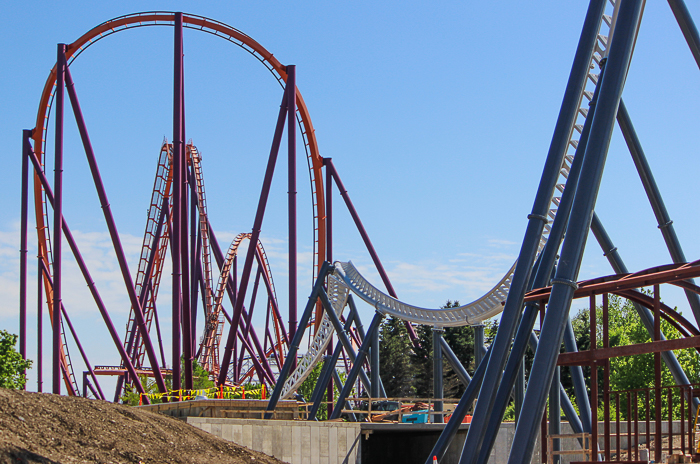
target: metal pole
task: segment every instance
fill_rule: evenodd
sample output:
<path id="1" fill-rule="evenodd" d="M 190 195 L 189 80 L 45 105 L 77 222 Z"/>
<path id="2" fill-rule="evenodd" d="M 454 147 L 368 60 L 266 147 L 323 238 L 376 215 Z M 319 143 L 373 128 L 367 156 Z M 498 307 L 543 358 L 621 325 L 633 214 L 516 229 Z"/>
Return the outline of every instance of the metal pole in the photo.
<path id="1" fill-rule="evenodd" d="M 481 324 L 474 326 L 474 350 L 475 366 L 479 366 L 485 356 L 481 349 L 484 345 L 484 338 L 485 326 Z"/>
<path id="2" fill-rule="evenodd" d="M 525 381 L 525 370 L 524 357 L 520 365 L 517 375 L 514 389 L 515 413 L 515 422 L 517 423 L 519 419 L 523 404 L 524 397 L 526 384 Z"/>
<path id="3" fill-rule="evenodd" d="M 657 222 L 672 259 L 675 264 L 688 262 L 687 261 L 667 210 L 660 192 L 629 115 L 622 99 L 617 114 L 618 123 L 624 137 L 655 215 Z M 686 296 L 696 321 L 700 325 L 700 297 L 690 290 L 685 289 Z M 694 283 L 694 279 L 689 279 L 689 283 Z"/>
<path id="4" fill-rule="evenodd" d="M 361 346 L 348 376 L 336 403 L 332 414 L 328 419 L 336 419 L 341 416 L 342 406 L 345 402 L 351 391 L 369 351 L 369 346 L 374 335 L 374 332 L 378 331 L 381 322 L 384 316 L 380 312 L 376 312 L 371 322 L 367 332 L 367 336 Z"/>
<path id="5" fill-rule="evenodd" d="M 183 359 L 185 383 L 185 389 L 193 389 L 192 368 L 192 361 L 193 357 L 190 297 L 190 283 L 188 239 L 188 209 L 187 205 L 188 181 L 187 177 L 188 171 L 186 158 L 185 112 L 184 89 L 184 66 L 183 53 L 175 59 L 180 63 L 180 100 L 181 144 L 180 159 L 181 167 L 180 174 L 181 194 L 180 203 L 181 212 L 180 225 L 180 237 L 181 267 L 182 315 Z M 180 41 L 179 50 L 183 52 L 182 32 L 180 32 Z M 180 31 L 182 31 L 182 25 L 180 21 Z"/>
<path id="6" fill-rule="evenodd" d="M 326 357 L 326 363 L 319 376 L 311 401 L 313 404 L 309 412 L 308 420 L 314 420 L 320 406 L 324 387 L 333 380 L 332 371 L 334 370 L 342 350 L 342 343 L 338 341 L 333 351 L 332 356 Z M 352 308 L 351 308 L 343 328 L 346 332 L 351 328 L 354 318 L 354 314 Z M 328 414 L 332 414 L 332 410 L 329 410 Z"/>
<path id="7" fill-rule="evenodd" d="M 43 317 L 42 313 L 43 305 L 42 301 L 43 299 L 43 286 L 41 266 L 43 260 L 41 256 L 38 256 L 37 277 L 37 392 L 43 392 Z"/>
<path id="8" fill-rule="evenodd" d="M 299 322 L 299 326 L 290 344 L 288 353 L 284 365 L 280 371 L 277 381 L 266 410 L 265 419 L 270 419 L 279 399 L 286 380 L 292 368 L 293 362 L 296 358 L 297 352 L 307 326 L 319 295 L 324 292 L 323 285 L 326 277 L 331 268 L 330 263 L 324 262 L 320 270 L 305 309 Z M 353 377 L 352 382 L 355 382 Z"/>
<path id="9" fill-rule="evenodd" d="M 437 414 L 443 412 L 443 402 L 438 400 L 444 398 L 443 383 L 443 367 L 442 346 L 441 342 L 443 339 L 442 334 L 445 330 L 441 327 L 433 327 L 433 398 L 435 399 L 434 408 L 435 412 L 433 422 L 436 423 L 444 423 L 443 414 Z"/>
<path id="10" fill-rule="evenodd" d="M 333 263 L 333 208 L 332 204 L 333 198 L 333 179 L 327 167 L 326 169 L 326 189 L 325 193 L 326 215 L 325 224 L 326 222 L 326 261 Z M 329 377 L 327 384 L 328 416 L 332 413 L 334 394 L 333 378 Z M 328 349 L 328 355 L 335 354 L 330 350 L 333 343 L 332 334 Z M 353 318 L 352 314 L 348 318 L 351 322 Z M 326 167 L 326 160 L 324 157 L 323 163 Z"/>
<path id="11" fill-rule="evenodd" d="M 254 310 L 260 279 L 262 272 L 261 266 L 258 266 L 249 305 L 249 309 L 247 315 L 244 316 L 246 327 L 242 330 L 244 339 L 249 337 L 250 330 L 252 327 L 252 318 Z M 244 357 L 244 352 L 241 352 L 238 361 L 238 372 L 240 372 L 242 368 Z M 266 357 L 263 351 L 262 357 Z"/>
<path id="12" fill-rule="evenodd" d="M 445 339 L 441 335 L 440 339 L 441 351 L 446 356 L 447 360 L 462 384 L 466 387 L 469 385 L 472 379 Z"/>
<path id="13" fill-rule="evenodd" d="M 324 159 L 326 165 L 327 171 L 333 178 L 360 234 L 378 272 L 388 292 L 392 297 L 397 298 L 397 295 L 377 254 L 353 204 L 341 179 L 333 163 L 331 158 Z M 418 340 L 415 331 L 409 322 L 405 320 L 405 325 L 407 329 L 409 336 L 413 343 L 417 346 Z"/>
<path id="14" fill-rule="evenodd" d="M 181 231 L 182 173 L 182 165 L 181 161 L 184 144 L 182 138 L 182 123 L 181 118 L 182 100 L 182 13 L 176 13 L 174 28 L 174 63 L 173 106 L 172 181 L 173 186 L 172 201 L 171 248 L 172 268 L 172 363 L 173 375 L 172 382 L 174 390 L 179 390 L 181 386 L 181 369 L 180 365 L 181 349 L 182 302 L 181 287 L 181 242 L 180 235 Z"/>
<path id="15" fill-rule="evenodd" d="M 485 355 L 484 360 L 479 364 L 469 385 L 456 407 L 451 417 L 445 426 L 436 443 L 427 458 L 424 464 L 432 464 L 434 456 L 440 462 L 457 433 L 464 418 L 471 407 L 479 392 L 491 353 L 490 348 Z"/>
<path id="16" fill-rule="evenodd" d="M 560 393 L 560 367 L 557 365 L 550 389 L 549 398 L 549 435 L 561 435 L 561 416 Z M 553 451 L 559 451 L 561 448 L 560 443 L 560 439 L 553 439 Z M 559 464 L 561 456 L 557 454 L 553 454 L 552 459 L 553 464 Z"/>
<path id="17" fill-rule="evenodd" d="M 290 338 L 294 338 L 297 322 L 297 250 L 296 197 L 297 193 L 296 188 L 296 100 L 295 65 L 286 66 L 287 76 L 286 87 L 288 88 L 287 95 L 287 124 L 288 146 L 288 217 L 289 289 L 289 330 Z"/>
<path id="18" fill-rule="evenodd" d="M 63 138 L 64 96 L 66 59 L 65 54 L 66 44 L 58 44 L 57 51 L 57 62 L 56 66 L 57 72 L 55 110 L 56 114 L 55 129 L 55 159 L 54 168 L 55 172 L 54 181 L 55 194 L 54 211 L 53 250 L 53 271 L 54 279 L 52 316 L 53 340 L 52 392 L 60 395 L 61 318 L 60 308 L 62 294 L 61 290 L 62 282 L 61 268 L 63 204 L 62 183 L 63 159 Z"/>
<path id="19" fill-rule="evenodd" d="M 484 438 L 485 429 L 494 406 L 494 402 L 515 330 L 521 314 L 524 296 L 549 210 L 552 194 L 559 176 L 570 133 L 578 111 L 579 97 L 588 75 L 590 59 L 595 46 L 603 12 L 606 4 L 606 0 L 592 0 L 589 6 L 557 121 L 531 214 L 528 217 L 528 223 L 499 327 L 499 330 L 492 345 L 492 353 L 472 422 L 468 432 L 463 453 L 460 462 L 465 463 L 475 461 Z"/>
<path id="20" fill-rule="evenodd" d="M 136 316 L 159 391 L 165 392 L 166 388 L 148 332 L 142 311 L 128 267 L 125 255 L 111 210 L 88 134 L 74 87 L 69 67 L 65 67 L 65 72 L 68 92 L 90 169 L 110 235 L 125 285 Z M 64 232 L 86 280 L 92 291 L 106 324 L 111 328 L 111 320 L 98 295 L 84 262 L 81 266 L 82 258 L 67 228 L 64 223 Z M 114 330 L 112 336 L 115 343 L 120 339 Z M 120 355 L 123 349 L 119 340 Z M 35 170 L 40 170 L 40 166 L 35 165 Z M 38 163 L 37 159 L 33 156 L 33 162 Z M 136 382 L 138 388 L 141 382 Z"/>
<path id="21" fill-rule="evenodd" d="M 382 382 L 379 369 L 379 329 L 377 331 L 372 339 L 372 345 L 370 349 L 370 379 L 370 395 L 374 398 L 379 398 L 387 395 L 382 395 L 382 390 L 381 386 Z"/>
<path id="22" fill-rule="evenodd" d="M 331 322 L 340 342 L 341 342 L 352 363 L 356 362 L 357 356 L 347 335 L 347 333 L 340 321 L 332 306 L 329 298 L 325 292 L 319 292 L 319 297 L 326 312 Z M 365 371 L 360 369 L 359 373 L 359 377 L 363 385 L 368 392 L 372 391 L 372 384 Z M 380 396 L 378 386 L 376 398 Z M 380 381 L 376 384 L 379 385 Z"/>
<path id="23" fill-rule="evenodd" d="M 264 214 L 279 148 L 284 127 L 287 99 L 286 92 L 290 91 L 288 87 L 283 97 L 278 117 L 265 175 L 250 239 L 252 245 L 248 248 L 235 306 L 232 317 L 232 321 L 228 336 L 223 358 L 221 364 L 221 369 L 217 385 L 224 385 L 232 353 L 231 351 L 235 340 L 241 314 L 242 306 L 250 277 L 257 242 L 258 242 Z"/>
<path id="24" fill-rule="evenodd" d="M 686 6 L 683 0 L 667 0 L 679 25 L 694 58 L 700 68 L 700 35 Z"/>
<path id="25" fill-rule="evenodd" d="M 26 335 L 27 329 L 26 325 L 27 319 L 27 261 L 28 213 L 28 155 L 26 152 L 26 148 L 31 137 L 31 130 L 23 130 L 22 143 L 21 192 L 21 220 L 20 243 L 20 286 L 19 291 L 20 295 L 19 310 L 19 351 L 22 359 L 27 359 L 27 347 Z M 26 377 L 26 369 L 21 373 Z M 26 382 L 23 388 L 26 389 Z"/>
<path id="26" fill-rule="evenodd" d="M 63 233 L 81 271 L 93 297 L 120 355 L 131 375 L 137 379 L 136 386 L 138 391 L 143 393 L 144 391 L 133 366 L 126 352 L 115 328 L 93 281 L 86 264 L 79 250 L 65 219 L 62 221 Z M 38 300 L 39 314 L 38 318 L 39 338 L 39 359 L 38 366 L 39 372 L 38 377 L 41 384 L 42 351 L 41 332 L 41 303 L 42 295 L 41 289 L 43 273 L 46 268 L 46 264 L 41 256 L 38 256 Z M 55 198 L 41 165 L 35 153 L 30 150 L 29 154 L 35 173 L 41 183 L 50 204 L 55 206 Z M 48 278 L 48 272 L 46 272 L 47 280 L 51 286 L 53 283 Z M 67 69 L 67 77 L 70 78 L 70 74 Z"/>
<path id="27" fill-rule="evenodd" d="M 612 42 L 595 114 L 580 176 L 587 181 L 579 185 L 572 209 L 567 234 L 562 246 L 561 257 L 556 275 L 552 282 L 552 293 L 542 329 L 542 334 L 531 372 L 531 380 L 526 393 L 523 412 L 516 430 L 511 450 L 518 450 L 510 455 L 509 464 L 529 461 L 533 451 L 538 425 L 543 414 L 546 401 L 546 391 L 551 383 L 571 303 L 582 256 L 593 213 L 619 102 L 631 58 L 635 35 L 641 16 L 641 1 L 621 2 L 615 37 Z"/>

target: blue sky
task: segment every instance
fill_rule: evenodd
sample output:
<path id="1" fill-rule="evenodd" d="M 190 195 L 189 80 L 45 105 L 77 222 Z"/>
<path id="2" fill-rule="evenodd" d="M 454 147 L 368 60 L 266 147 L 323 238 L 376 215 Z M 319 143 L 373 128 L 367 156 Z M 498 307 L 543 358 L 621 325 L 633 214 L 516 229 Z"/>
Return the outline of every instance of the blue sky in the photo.
<path id="1" fill-rule="evenodd" d="M 402 301 L 435 308 L 449 299 L 465 303 L 477 298 L 497 282 L 516 258 L 553 130 L 588 2 L 580 0 L 565 2 L 366 2 L 340 3 L 310 2 L 60 2 L 7 3 L 2 6 L 0 96 L 0 139 L 4 145 L 3 202 L 0 221 L 0 326 L 17 333 L 20 130 L 33 127 L 41 89 L 55 60 L 56 42 L 70 43 L 92 27 L 115 16 L 146 10 L 186 11 L 222 21 L 250 35 L 286 64 L 297 64 L 297 82 L 311 114 L 322 156 L 332 157 Z M 172 133 L 172 28 L 152 27 L 115 34 L 84 52 L 71 69 L 116 218 L 132 267 L 136 266 L 159 146 Z M 206 34 L 184 31 L 187 134 L 202 153 L 211 220 L 224 249 L 237 233 L 250 231 L 282 90 L 263 66 L 235 46 Z M 688 258 L 700 258 L 698 207 L 697 108 L 700 104 L 699 72 L 665 1 L 648 2 L 623 98 L 633 120 Z M 596 210 L 631 270 L 638 270 L 670 261 L 622 136 L 615 130 Z M 72 117 L 66 110 L 66 218 L 74 231 L 120 333 L 126 321 L 128 304 Z M 263 229 L 263 242 L 269 254 L 281 302 L 286 301 L 286 151 L 282 151 Z M 97 365 L 118 362 L 80 276 L 67 262 L 66 305 Z M 311 202 L 304 160 L 299 157 L 299 304 L 302 308 L 310 289 L 311 247 Z M 335 258 L 354 261 L 372 282 L 381 283 L 336 193 Z M 590 239 L 580 277 L 587 278 L 611 273 L 596 244 Z M 669 304 L 687 307 L 679 293 L 670 292 L 664 297 Z M 35 269 L 30 269 L 30 308 L 35 306 Z M 700 18 L 700 6 L 689 2 L 691 13 Z"/>

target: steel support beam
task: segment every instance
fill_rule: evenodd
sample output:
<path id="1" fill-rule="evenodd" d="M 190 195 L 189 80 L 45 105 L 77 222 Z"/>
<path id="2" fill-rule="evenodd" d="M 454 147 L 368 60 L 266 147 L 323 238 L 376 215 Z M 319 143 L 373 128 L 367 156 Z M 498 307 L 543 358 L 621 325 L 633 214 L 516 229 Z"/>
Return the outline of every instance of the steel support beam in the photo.
<path id="1" fill-rule="evenodd" d="M 327 170 L 327 174 L 332 176 L 338 189 L 355 224 L 378 272 L 389 294 L 394 298 L 398 298 L 396 293 L 383 266 L 364 226 L 333 163 L 331 158 L 324 158 L 324 162 Z M 418 339 L 412 326 L 409 321 L 404 321 L 406 327 L 410 338 L 416 347 L 418 343 Z"/>
<path id="2" fill-rule="evenodd" d="M 23 360 L 27 360 L 27 279 L 28 275 L 27 266 L 27 255 L 28 223 L 29 171 L 28 167 L 29 159 L 29 155 L 26 151 L 28 146 L 30 146 L 31 130 L 23 130 L 22 141 L 21 179 L 20 232 L 20 273 L 19 292 L 20 296 L 19 307 L 19 352 Z M 23 369 L 22 374 L 26 377 L 26 369 Z M 23 387 L 26 390 L 26 381 Z"/>
<path id="3" fill-rule="evenodd" d="M 250 239 L 251 244 L 247 251 L 238 292 L 236 298 L 226 345 L 223 358 L 221 364 L 218 385 L 223 385 L 226 380 L 226 375 L 231 360 L 232 350 L 236 337 L 245 297 L 259 238 L 272 179 L 281 141 L 285 120 L 288 98 L 287 93 L 293 90 L 288 85 L 285 90 L 279 112 L 261 193 L 257 208 Z"/>
<path id="4" fill-rule="evenodd" d="M 602 249 L 604 254 L 616 274 L 626 274 L 629 272 L 617 249 L 614 245 L 598 216 L 594 212 L 591 224 L 591 231 Z M 669 369 L 677 385 L 685 385 L 691 383 L 687 376 L 680 365 L 675 355 L 672 351 L 663 351 L 662 358 Z M 640 319 L 650 335 L 653 337 L 654 331 L 654 317 L 652 312 L 647 308 L 635 302 L 632 303 L 640 317 Z M 665 334 L 660 333 L 661 340 L 666 340 Z"/>
<path id="5" fill-rule="evenodd" d="M 437 401 L 444 398 L 443 381 L 443 367 L 442 344 L 441 342 L 443 339 L 442 335 L 445 330 L 434 326 L 433 331 L 433 398 L 435 399 L 434 408 L 435 413 L 433 417 L 433 423 L 442 423 L 444 422 L 442 414 L 437 414 L 443 412 L 443 405 L 442 401 Z"/>
<path id="6" fill-rule="evenodd" d="M 358 377 L 369 351 L 369 346 L 373 337 L 375 332 L 379 331 L 379 326 L 384 316 L 380 313 L 376 312 L 369 326 L 366 337 L 361 346 L 343 387 L 329 419 L 336 419 L 341 416 L 342 406 L 348 397 Z"/>
<path id="7" fill-rule="evenodd" d="M 470 383 L 454 410 L 448 422 L 445 426 L 436 443 L 427 458 L 424 464 L 434 464 L 433 456 L 440 462 L 450 445 L 467 413 L 472 406 L 474 400 L 479 393 L 490 355 L 492 350 L 490 348 L 485 355 L 483 360 L 478 366 Z"/>
<path id="8" fill-rule="evenodd" d="M 688 9 L 683 0 L 667 0 L 684 36 L 694 58 L 700 68 L 700 36 Z"/>
<path id="9" fill-rule="evenodd" d="M 270 419 L 275 408 L 278 402 L 287 377 L 291 371 L 302 339 L 318 298 L 321 293 L 325 293 L 323 288 L 326 277 L 331 268 L 331 264 L 325 261 L 320 270 L 303 314 L 291 343 L 289 349 L 284 365 L 280 371 L 275 387 L 268 403 L 265 415 L 265 419 Z"/>
<path id="10" fill-rule="evenodd" d="M 672 259 L 675 264 L 687 262 L 686 258 L 674 229 L 673 224 L 653 175 L 630 117 L 622 99 L 617 114 L 618 123 L 636 167 L 663 237 Z M 700 324 L 700 296 L 685 288 L 685 294 L 694 316 L 696 324 Z M 689 282 L 694 284 L 694 280 L 689 278 Z"/>
<path id="11" fill-rule="evenodd" d="M 157 357 L 149 336 L 141 306 L 129 270 L 125 255 L 111 210 L 110 205 L 101 177 L 94 152 L 89 138 L 69 68 L 65 67 L 65 71 L 68 94 L 70 98 L 74 114 L 93 179 L 116 255 L 129 298 L 134 311 L 141 334 L 145 344 L 146 350 L 154 375 L 155 381 L 160 392 L 166 392 L 166 387 L 158 364 Z M 81 268 L 95 299 L 99 301 L 98 306 L 106 323 L 110 327 L 111 321 L 105 308 L 100 305 L 100 301 L 86 267 L 83 263 Z M 76 246 L 73 251 L 76 258 L 80 264 L 79 253 Z M 116 343 L 119 338 L 115 331 L 112 336 Z M 120 355 L 123 349 L 119 340 Z M 65 232 L 67 240 L 69 235 L 66 227 Z M 141 382 L 136 382 L 138 389 Z M 130 359 L 127 367 L 131 363 Z"/>
<path id="12" fill-rule="evenodd" d="M 599 98 L 591 127 L 590 135 L 580 175 L 587 182 L 579 184 L 572 208 L 567 234 L 562 245 L 561 257 L 555 277 L 552 281 L 552 292 L 547 313 L 544 320 L 540 341 L 531 372 L 531 380 L 526 393 L 523 411 L 515 433 L 512 449 L 518 451 L 510 453 L 509 464 L 529 462 L 534 447 L 538 426 L 543 415 L 547 392 L 552 381 L 574 291 L 587 236 L 589 230 L 619 103 L 631 59 L 635 36 L 641 16 L 642 1 L 630 1 L 621 3 L 614 36 L 601 85 Z"/>
<path id="13" fill-rule="evenodd" d="M 54 180 L 55 195 L 54 208 L 53 253 L 53 273 L 54 277 L 52 319 L 53 335 L 52 345 L 53 349 L 52 384 L 52 392 L 60 395 L 60 381 L 61 374 L 60 370 L 61 348 L 61 315 L 60 308 L 62 300 L 62 276 L 61 272 L 62 248 L 62 225 L 63 217 L 62 213 L 63 197 L 62 183 L 63 158 L 64 95 L 66 60 L 65 54 L 66 44 L 58 44 L 57 51 L 57 62 L 56 69 L 57 75 L 55 95 L 55 156 L 54 167 L 55 171 Z"/>
<path id="14" fill-rule="evenodd" d="M 297 211 L 296 197 L 297 193 L 296 186 L 296 75 L 294 64 L 286 67 L 287 75 L 286 87 L 288 88 L 287 95 L 287 124 L 288 146 L 288 232 L 289 298 L 288 302 L 289 326 L 288 331 L 292 339 L 297 326 L 297 225 L 296 221 Z"/>
<path id="15" fill-rule="evenodd" d="M 524 297 L 544 226 L 547 220 L 552 194 L 559 176 L 571 129 L 575 121 L 578 109 L 580 95 L 587 78 L 590 60 L 595 46 L 603 12 L 606 4 L 606 0 L 591 0 L 587 13 L 552 139 L 531 214 L 528 217 L 528 223 L 510 288 L 501 319 L 498 332 L 494 341 L 488 367 L 470 429 L 468 433 L 460 462 L 465 463 L 475 462 L 494 406 L 496 394 L 507 359 L 510 346 L 521 314 Z"/>
<path id="16" fill-rule="evenodd" d="M 445 339 L 444 337 L 440 337 L 441 350 L 444 355 L 457 376 L 462 384 L 466 387 L 469 385 L 472 379 Z"/>

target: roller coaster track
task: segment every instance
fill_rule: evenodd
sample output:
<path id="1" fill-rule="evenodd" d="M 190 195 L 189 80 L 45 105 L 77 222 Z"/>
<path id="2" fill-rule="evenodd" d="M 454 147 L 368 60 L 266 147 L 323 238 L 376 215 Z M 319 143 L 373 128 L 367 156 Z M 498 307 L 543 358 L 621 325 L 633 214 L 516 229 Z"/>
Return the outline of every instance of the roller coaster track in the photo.
<path id="1" fill-rule="evenodd" d="M 164 200 L 169 199 L 172 182 L 171 164 L 172 156 L 172 146 L 164 140 L 160 152 L 141 252 L 135 284 L 137 293 L 142 299 L 142 308 L 147 328 L 150 329 L 155 311 L 155 305 L 162 273 L 162 269 L 166 256 L 169 241 L 168 226 L 169 221 L 164 221 L 160 226 L 162 232 L 158 231 Z M 144 344 L 138 330 L 134 309 L 132 306 L 126 328 L 125 347 L 133 362 L 136 367 L 142 367 L 145 355 Z M 156 247 L 153 263 L 149 270 L 149 261 Z M 149 288 L 145 289 L 146 284 Z"/>
<path id="2" fill-rule="evenodd" d="M 195 146 L 190 141 L 186 148 L 186 154 L 192 167 L 192 172 L 194 176 L 197 193 L 197 204 L 199 212 L 199 225 L 202 244 L 201 254 L 202 270 L 202 274 L 204 282 L 204 290 L 205 314 L 210 314 L 212 310 L 212 272 L 211 261 L 210 238 L 208 226 L 208 218 L 205 192 L 201 160 L 201 155 Z"/>
<path id="3" fill-rule="evenodd" d="M 296 92 L 297 111 L 296 116 L 307 157 L 312 197 L 313 219 L 313 280 L 317 274 L 319 266 L 325 259 L 325 222 L 320 216 L 325 210 L 323 178 L 322 173 L 323 161 L 318 148 L 314 130 L 304 99 L 297 87 Z M 287 76 L 286 67 L 259 43 L 244 33 L 224 23 L 197 15 L 183 14 L 183 27 L 208 33 L 234 44 L 246 51 L 263 64 L 281 86 L 285 87 Z M 174 26 L 174 12 L 154 11 L 126 15 L 111 19 L 89 30 L 66 48 L 66 59 L 69 66 L 86 50 L 97 42 L 118 32 L 148 26 Z M 48 204 L 39 177 L 34 175 L 34 197 L 39 256 L 43 257 L 48 272 L 44 279 L 49 313 L 52 314 L 53 301 L 50 280 L 52 267 Z M 32 135 L 34 151 L 41 163 L 45 166 L 46 144 L 50 114 L 55 94 L 57 73 L 55 65 L 50 72 L 43 89 Z M 64 379 L 70 395 L 79 391 L 68 353 L 64 330 L 62 325 L 61 365 L 65 374 Z M 138 339 L 141 334 L 129 332 L 125 342 L 132 338 L 132 350 L 128 355 L 137 357 L 139 366 L 143 363 L 144 354 L 142 346 Z M 167 223 L 164 227 L 157 259 L 162 262 L 168 242 Z M 142 267 L 144 254 L 153 244 L 143 247 L 138 269 L 141 273 L 140 290 L 148 280 Z M 211 281 L 205 268 L 211 269 L 210 254 L 206 253 L 207 257 L 203 263 L 205 279 Z M 150 294 L 156 294 L 161 272 L 151 273 L 155 279 Z M 200 210 L 207 203 L 202 189 L 199 196 Z M 149 226 L 153 226 L 151 213 L 154 208 L 153 203 L 149 212 Z M 194 175 L 201 177 L 201 173 L 194 164 Z M 212 302 L 211 286 L 205 291 Z M 144 237 L 144 244 L 152 237 Z M 203 234 L 203 241 L 208 239 L 208 235 Z M 202 232 L 206 226 L 200 225 Z"/>
<path id="4" fill-rule="evenodd" d="M 311 372 L 313 368 L 322 358 L 329 343 L 334 330 L 330 320 L 325 311 L 323 317 L 306 354 L 299 361 L 294 372 L 292 372 L 286 380 L 280 398 L 285 399 L 292 395 Z M 333 308 L 339 318 L 346 304 L 349 294 L 349 288 L 345 282 L 336 275 L 337 273 L 329 275 L 327 284 L 328 288 L 327 292 Z"/>
<path id="5" fill-rule="evenodd" d="M 233 263 L 242 242 L 251 238 L 251 233 L 241 233 L 235 237 L 228 250 L 221 270 L 213 303 L 212 311 L 208 313 L 204 331 L 200 344 L 200 354 L 199 361 L 205 370 L 214 376 L 218 375 L 220 370 L 219 361 L 219 351 L 224 325 L 223 302 L 232 272 Z M 272 306 L 277 308 L 277 299 L 274 287 L 270 265 L 261 242 L 256 243 L 256 252 L 262 267 L 263 276 L 270 284 L 270 297 Z M 280 359 L 284 359 L 283 347 L 287 341 L 281 334 L 280 329 L 281 318 L 278 313 L 272 315 L 277 340 L 274 348 L 278 350 Z"/>

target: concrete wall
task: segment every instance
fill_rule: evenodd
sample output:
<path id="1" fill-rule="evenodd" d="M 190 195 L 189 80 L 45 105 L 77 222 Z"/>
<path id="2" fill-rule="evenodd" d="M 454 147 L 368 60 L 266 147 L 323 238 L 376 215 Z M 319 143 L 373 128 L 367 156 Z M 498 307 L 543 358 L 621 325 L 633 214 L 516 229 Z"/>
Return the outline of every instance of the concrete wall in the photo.
<path id="1" fill-rule="evenodd" d="M 292 464 L 359 464 L 359 444 L 361 433 L 360 423 L 297 421 L 207 418 L 203 417 L 188 417 L 187 422 L 192 425 L 221 438 L 272 456 Z"/>
<path id="2" fill-rule="evenodd" d="M 187 417 L 188 423 L 214 435 L 293 464 L 365 464 L 393 462 L 400 455 L 402 464 L 418 463 L 423 464 L 443 428 L 442 424 L 398 424 L 295 421 L 195 417 Z M 502 423 L 489 464 L 506 464 L 514 433 L 514 423 Z M 441 464 L 457 463 L 469 425 L 463 424 Z M 538 439 L 532 463 L 540 462 L 540 448 Z"/>

